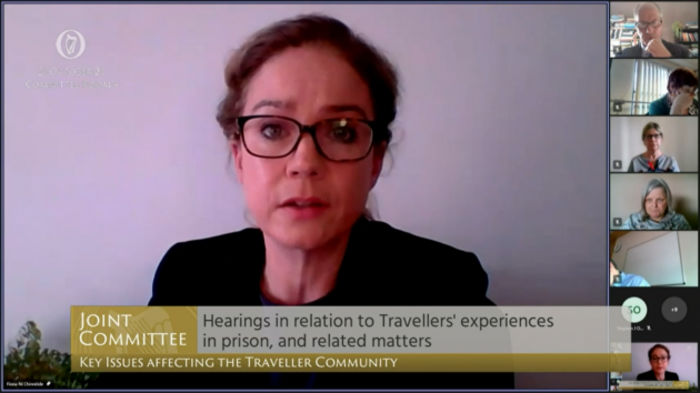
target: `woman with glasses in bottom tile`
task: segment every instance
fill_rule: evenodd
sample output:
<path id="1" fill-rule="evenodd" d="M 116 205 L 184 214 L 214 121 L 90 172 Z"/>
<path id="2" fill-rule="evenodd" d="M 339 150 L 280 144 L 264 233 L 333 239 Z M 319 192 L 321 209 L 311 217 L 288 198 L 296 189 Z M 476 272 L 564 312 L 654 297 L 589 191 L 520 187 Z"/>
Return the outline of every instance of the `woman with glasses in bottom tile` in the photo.
<path id="1" fill-rule="evenodd" d="M 665 181 L 661 179 L 652 179 L 646 186 L 642 196 L 641 205 L 642 210 L 631 215 L 623 224 L 621 230 L 690 230 L 691 228 L 686 218 L 672 209 L 673 203 L 671 190 Z"/>
<path id="2" fill-rule="evenodd" d="M 651 370 L 637 375 L 637 381 L 680 381 L 678 374 L 667 370 L 671 356 L 670 350 L 665 346 L 661 344 L 655 344 L 648 352 L 648 356 L 651 367 Z"/>
<path id="3" fill-rule="evenodd" d="M 377 182 L 392 133 L 390 127 L 397 114 L 398 75 L 384 56 L 338 20 L 322 16 L 306 16 L 279 22 L 257 33 L 233 56 L 224 73 L 229 92 L 221 104 L 217 118 L 230 145 L 234 164 L 249 211 L 258 227 L 205 239 L 175 244 L 165 255 L 155 275 L 150 306 L 182 305 L 257 306 L 276 305 L 361 306 L 494 306 L 487 297 L 488 277 L 476 255 L 401 231 L 383 222 L 373 221 L 365 210 L 369 192 Z M 276 388 L 317 389 L 514 389 L 514 373 L 311 373 L 302 371 L 289 373 L 171 373 L 158 376 L 154 374 L 104 374 L 89 388 L 198 388 L 265 389 Z M 504 328 L 504 336 L 492 342 L 509 348 L 509 335 Z"/>
<path id="4" fill-rule="evenodd" d="M 638 172 L 680 172 L 679 166 L 675 158 L 669 155 L 665 154 L 660 150 L 663 139 L 663 134 L 660 125 L 654 122 L 649 122 L 643 129 L 642 136 L 642 140 L 646 148 L 645 152 L 634 157 L 631 161 L 628 170 L 629 173 Z"/>

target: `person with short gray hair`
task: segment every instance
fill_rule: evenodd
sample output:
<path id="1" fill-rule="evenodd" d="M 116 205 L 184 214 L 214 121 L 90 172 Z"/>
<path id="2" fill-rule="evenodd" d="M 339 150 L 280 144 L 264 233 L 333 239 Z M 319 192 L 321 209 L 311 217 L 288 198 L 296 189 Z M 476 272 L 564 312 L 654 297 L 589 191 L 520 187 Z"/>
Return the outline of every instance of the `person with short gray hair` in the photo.
<path id="1" fill-rule="evenodd" d="M 617 58 L 691 58 L 692 54 L 686 46 L 666 41 L 661 38 L 663 27 L 663 17 L 661 9 L 658 4 L 651 2 L 638 3 L 634 11 L 635 26 L 640 39 L 637 45 L 625 49 L 615 56 Z"/>
<path id="2" fill-rule="evenodd" d="M 651 180 L 647 185 L 642 196 L 641 205 L 641 211 L 634 213 L 625 221 L 620 229 L 625 230 L 691 230 L 690 225 L 684 216 L 674 211 L 673 208 L 672 194 L 668 185 L 664 180 L 656 178 Z"/>
<path id="3" fill-rule="evenodd" d="M 631 161 L 628 170 L 629 173 L 640 172 L 680 172 L 679 165 L 675 158 L 662 152 L 660 148 L 663 141 L 663 134 L 660 125 L 654 122 L 650 122 L 645 125 L 642 134 L 642 139 L 647 151 L 636 156 Z"/>

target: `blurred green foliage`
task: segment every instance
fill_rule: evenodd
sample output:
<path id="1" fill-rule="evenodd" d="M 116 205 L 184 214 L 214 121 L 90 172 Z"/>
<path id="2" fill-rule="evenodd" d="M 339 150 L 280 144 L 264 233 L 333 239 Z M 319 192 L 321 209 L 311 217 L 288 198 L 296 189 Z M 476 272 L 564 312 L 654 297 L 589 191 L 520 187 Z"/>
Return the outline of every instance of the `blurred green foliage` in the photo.
<path id="1" fill-rule="evenodd" d="M 37 382 L 50 383 L 49 387 L 60 389 L 77 389 L 86 388 L 90 382 L 96 379 L 99 373 L 71 373 L 71 355 L 67 353 L 62 353 L 56 350 L 42 349 L 41 344 L 42 333 L 35 322 L 29 321 L 20 330 L 15 346 L 11 346 L 4 360 L 4 376 L 5 382 Z"/>

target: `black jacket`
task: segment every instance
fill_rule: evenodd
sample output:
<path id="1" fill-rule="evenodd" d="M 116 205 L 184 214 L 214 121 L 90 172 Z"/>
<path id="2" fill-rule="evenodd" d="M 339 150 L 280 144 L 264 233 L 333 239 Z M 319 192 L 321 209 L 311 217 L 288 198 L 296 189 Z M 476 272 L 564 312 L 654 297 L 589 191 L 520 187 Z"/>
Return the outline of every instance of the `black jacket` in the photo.
<path id="1" fill-rule="evenodd" d="M 397 230 L 385 223 L 360 219 L 353 228 L 347 250 L 338 275 L 332 305 L 364 306 L 494 306 L 486 296 L 489 278 L 475 255 L 440 243 Z M 153 284 L 153 294 L 148 305 L 169 306 L 257 306 L 262 305 L 259 286 L 264 264 L 264 243 L 261 231 L 257 229 L 246 229 L 241 231 L 210 238 L 175 244 L 166 254 L 157 269 Z M 475 389 L 481 388 L 514 389 L 514 373 L 316 373 L 313 388 L 324 389 Z M 271 389 L 271 373 L 192 373 L 144 374 L 104 373 L 87 388 L 196 389 Z"/>
<path id="2" fill-rule="evenodd" d="M 691 52 L 686 46 L 662 40 L 662 42 L 666 48 L 671 54 L 670 58 L 691 58 L 692 56 Z M 615 55 L 615 58 L 642 58 L 643 52 L 642 46 L 643 45 L 640 44 L 627 48 L 623 50 L 619 53 Z"/>
<path id="3" fill-rule="evenodd" d="M 638 374 L 637 377 L 637 381 L 658 381 L 652 369 L 646 372 Z M 665 375 L 664 380 L 667 381 L 680 381 L 678 374 L 673 372 L 665 371 Z"/>

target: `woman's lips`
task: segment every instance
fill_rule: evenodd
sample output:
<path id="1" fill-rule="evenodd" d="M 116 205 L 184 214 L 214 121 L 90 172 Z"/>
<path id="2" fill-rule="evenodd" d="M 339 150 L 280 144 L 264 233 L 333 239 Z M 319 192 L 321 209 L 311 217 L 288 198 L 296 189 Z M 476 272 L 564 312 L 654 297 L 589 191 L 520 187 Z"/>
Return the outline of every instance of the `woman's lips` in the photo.
<path id="1" fill-rule="evenodd" d="M 294 197 L 286 199 L 282 202 L 281 207 L 297 207 L 318 206 L 326 206 L 329 204 L 324 200 L 317 197 Z"/>
<path id="2" fill-rule="evenodd" d="M 329 208 L 329 204 L 320 198 L 314 197 L 294 197 L 286 200 L 281 204 L 280 209 L 283 211 L 293 219 L 300 219 L 298 220 L 316 218 L 323 214 Z"/>

